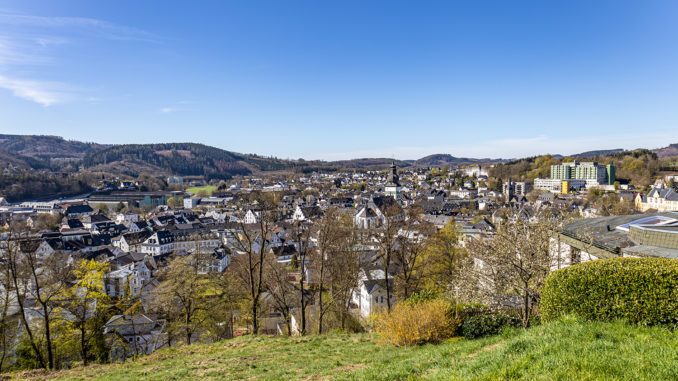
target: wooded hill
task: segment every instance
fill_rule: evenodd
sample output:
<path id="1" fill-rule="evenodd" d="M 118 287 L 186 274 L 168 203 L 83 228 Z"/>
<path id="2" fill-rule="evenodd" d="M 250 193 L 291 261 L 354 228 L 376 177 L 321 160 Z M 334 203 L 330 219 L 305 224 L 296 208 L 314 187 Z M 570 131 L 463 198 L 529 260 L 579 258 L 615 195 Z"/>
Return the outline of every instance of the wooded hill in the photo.
<path id="1" fill-rule="evenodd" d="M 595 161 L 602 165 L 613 164 L 616 168 L 616 177 L 620 182 L 632 184 L 643 189 L 653 182 L 660 171 L 671 159 L 662 159 L 654 152 L 643 148 L 631 151 L 624 151 L 610 154 L 584 157 L 580 156 L 560 158 L 550 155 L 539 156 L 521 159 L 497 165 L 490 170 L 490 176 L 505 179 L 509 177 L 513 180 L 527 180 L 532 181 L 536 178 L 549 178 L 551 165 L 572 161 Z"/>

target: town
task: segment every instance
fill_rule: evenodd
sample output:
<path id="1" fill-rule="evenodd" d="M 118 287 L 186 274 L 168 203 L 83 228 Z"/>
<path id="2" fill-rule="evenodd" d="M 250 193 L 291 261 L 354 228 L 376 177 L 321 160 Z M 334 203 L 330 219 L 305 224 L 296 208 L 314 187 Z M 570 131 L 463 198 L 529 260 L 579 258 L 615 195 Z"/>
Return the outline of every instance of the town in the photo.
<path id="1" fill-rule="evenodd" d="M 283 178 L 247 176 L 206 184 L 204 180 L 174 176 L 158 179 L 166 190 L 141 190 L 148 187 L 139 180 L 101 180 L 99 189 L 84 197 L 42 202 L 2 203 L 3 316 L 3 366 L 33 361 L 34 365 L 52 368 L 96 360 L 118 361 L 178 345 L 213 341 L 254 333 L 276 335 L 320 334 L 335 329 L 362 331 L 369 318 L 425 290 L 454 290 L 458 300 L 520 310 L 526 327 L 538 304 L 536 285 L 550 272 L 576 263 L 620 257 L 678 258 L 678 175 L 668 174 L 658 178 L 645 190 L 617 181 L 613 164 L 568 160 L 550 166 L 550 177 L 530 180 L 497 177 L 508 164 L 470 165 L 436 168 L 398 168 L 394 163 L 381 170 L 346 171 L 292 175 Z M 491 273 L 504 267 L 482 249 L 514 226 L 526 225 L 549 234 L 539 236 L 535 230 L 531 240 L 541 240 L 549 247 L 534 276 L 542 278 L 516 292 Z M 80 348 L 71 352 L 50 352 L 51 346 Z M 36 340 L 37 335 L 45 335 L 46 345 Z"/>

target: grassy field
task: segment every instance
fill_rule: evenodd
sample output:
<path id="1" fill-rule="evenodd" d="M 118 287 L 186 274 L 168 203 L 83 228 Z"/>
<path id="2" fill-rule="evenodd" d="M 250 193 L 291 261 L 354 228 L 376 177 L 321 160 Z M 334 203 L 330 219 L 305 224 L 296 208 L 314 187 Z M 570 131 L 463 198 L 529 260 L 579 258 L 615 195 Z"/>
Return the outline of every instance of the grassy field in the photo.
<path id="1" fill-rule="evenodd" d="M 378 344 L 372 335 L 336 335 L 288 338 L 282 337 L 245 337 L 207 345 L 197 345 L 164 350 L 136 361 L 117 365 L 97 365 L 84 368 L 48 373 L 39 371 L 14 374 L 15 379 L 119 380 L 263 379 L 268 380 L 305 380 L 320 379 L 353 380 L 397 380 L 420 379 L 445 380 L 487 380 L 510 379 L 551 380 L 593 380 L 612 379 L 639 380 L 646 379 L 661 380 L 678 379 L 678 334 L 662 328 L 638 328 L 619 323 L 583 323 L 572 320 L 564 320 L 526 330 L 510 330 L 501 335 L 477 340 L 454 339 L 439 345 L 428 345 L 419 347 L 397 348 Z"/>
<path id="2" fill-rule="evenodd" d="M 193 194 L 197 194 L 202 191 L 203 191 L 207 192 L 210 196 L 217 188 L 217 186 L 203 186 L 199 187 L 195 187 L 187 188 L 186 191 L 191 193 Z"/>

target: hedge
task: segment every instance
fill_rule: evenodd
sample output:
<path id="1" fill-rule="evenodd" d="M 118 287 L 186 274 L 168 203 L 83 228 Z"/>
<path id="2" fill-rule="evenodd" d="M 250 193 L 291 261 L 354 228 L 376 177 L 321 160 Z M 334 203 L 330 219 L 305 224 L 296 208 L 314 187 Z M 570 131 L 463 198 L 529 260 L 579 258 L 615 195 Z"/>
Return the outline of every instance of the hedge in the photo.
<path id="1" fill-rule="evenodd" d="M 644 326 L 657 325 L 667 325 L 676 327 L 678 322 L 678 260 L 659 258 L 617 258 L 606 260 L 598 260 L 572 266 L 552 272 L 546 279 L 542 289 L 540 311 L 544 320 L 550 320 L 565 315 L 575 315 L 583 319 L 607 321 L 621 319 Z"/>
<path id="2" fill-rule="evenodd" d="M 501 333 L 505 327 L 517 327 L 521 326 L 521 322 L 519 318 L 498 312 L 489 313 L 469 316 L 462 323 L 460 330 L 462 336 L 468 339 L 474 339 Z"/>

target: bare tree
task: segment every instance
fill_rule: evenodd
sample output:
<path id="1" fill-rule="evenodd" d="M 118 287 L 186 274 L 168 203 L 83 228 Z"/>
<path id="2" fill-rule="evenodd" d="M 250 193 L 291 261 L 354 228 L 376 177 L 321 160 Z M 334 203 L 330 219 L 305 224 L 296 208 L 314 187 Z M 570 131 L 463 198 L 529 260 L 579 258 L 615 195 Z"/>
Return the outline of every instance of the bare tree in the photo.
<path id="1" fill-rule="evenodd" d="M 329 262 L 332 257 L 340 255 L 342 249 L 341 245 L 343 236 L 347 233 L 346 227 L 341 226 L 340 215 L 337 209 L 333 207 L 327 210 L 321 219 L 316 222 L 315 229 L 317 236 L 317 247 L 312 253 L 312 261 L 314 269 L 315 280 L 317 285 L 318 305 L 318 334 L 322 334 L 324 329 L 323 325 L 324 317 L 328 310 L 332 307 L 333 303 L 327 303 L 323 297 L 328 279 Z"/>
<path id="2" fill-rule="evenodd" d="M 385 206 L 383 212 L 383 221 L 381 225 L 377 230 L 377 238 L 379 246 L 379 254 L 378 258 L 383 269 L 386 280 L 387 309 L 390 313 L 392 305 L 391 297 L 392 291 L 388 281 L 394 254 L 397 248 L 397 239 L 398 233 L 402 225 L 403 211 L 398 204 L 394 204 Z"/>
<path id="3" fill-rule="evenodd" d="M 481 240 L 471 241 L 470 248 L 472 257 L 478 261 L 473 266 L 478 280 L 488 296 L 496 301 L 500 295 L 513 295 L 520 296 L 520 303 L 523 326 L 528 327 L 530 320 L 532 301 L 536 299 L 542 284 L 548 274 L 555 259 L 550 249 L 550 241 L 554 231 L 554 222 L 547 218 L 539 218 L 535 221 L 520 219 L 514 222 L 502 224 L 493 240 Z"/>
<path id="4" fill-rule="evenodd" d="M 433 227 L 426 223 L 414 223 L 415 219 L 410 219 L 404 226 L 397 238 L 398 243 L 393 254 L 393 263 L 397 267 L 398 271 L 395 277 L 395 286 L 397 297 L 404 300 L 421 289 L 421 282 L 425 275 L 427 265 L 425 261 L 426 242 L 426 237 L 432 233 Z"/>
<path id="5" fill-rule="evenodd" d="M 269 257 L 265 259 L 264 285 L 265 289 L 270 297 L 270 302 L 273 309 L 282 315 L 286 325 L 287 331 L 287 335 L 291 335 L 292 331 L 291 324 L 291 311 L 295 304 L 295 296 L 296 292 L 290 272 L 284 265 L 280 263 L 273 257 Z"/>
<path id="6" fill-rule="evenodd" d="M 16 295 L 16 300 L 19 310 L 19 314 L 24 328 L 32 349 L 41 367 L 47 368 L 47 363 L 44 354 L 37 341 L 36 335 L 27 318 L 27 304 L 29 285 L 29 280 L 25 273 L 22 264 L 22 256 L 19 243 L 21 240 L 28 239 L 29 233 L 27 226 L 18 223 L 12 222 L 9 227 L 2 249 L 3 259 L 6 264 L 10 283 L 12 288 Z"/>
<path id="7" fill-rule="evenodd" d="M 10 307 L 13 303 L 12 293 L 13 289 L 10 271 L 6 261 L 6 255 L 1 255 L 0 259 L 3 265 L 0 268 L 0 349 L 0 373 L 3 371 L 4 365 L 8 355 L 12 352 L 12 343 L 16 334 L 16 325 L 10 314 Z M 3 253 L 5 252 L 0 247 L 0 252 Z"/>
<path id="8" fill-rule="evenodd" d="M 3 252 L 21 316 L 22 321 L 33 350 L 40 366 L 51 369 L 55 369 L 55 352 L 52 331 L 53 318 L 52 313 L 61 294 L 71 276 L 71 268 L 66 265 L 66 255 L 56 252 L 46 256 L 39 250 L 41 241 L 30 236 L 30 232 L 25 225 L 13 223 L 7 234 L 7 239 L 4 243 Z M 28 300 L 36 302 L 37 311 L 41 316 L 42 324 L 41 328 L 44 333 L 46 355 L 40 348 L 33 328 L 28 320 L 28 311 L 27 304 Z"/>
<path id="9" fill-rule="evenodd" d="M 346 328 L 345 324 L 350 312 L 353 291 L 358 285 L 360 276 L 360 272 L 364 265 L 363 253 L 361 249 L 362 238 L 362 234 L 353 223 L 352 219 L 347 215 L 343 215 L 339 220 L 339 224 L 342 234 L 339 234 L 332 249 L 328 254 L 326 265 L 327 267 L 327 278 L 333 303 L 338 313 L 342 329 Z"/>
<path id="10" fill-rule="evenodd" d="M 248 289 L 248 299 L 251 304 L 250 308 L 252 316 L 252 326 L 254 335 L 258 333 L 259 325 L 258 317 L 260 300 L 263 290 L 264 262 L 269 251 L 267 246 L 274 230 L 273 223 L 278 220 L 277 205 L 277 197 L 273 194 L 256 193 L 251 195 L 250 203 L 241 204 L 240 225 L 240 231 L 235 240 L 235 248 L 239 255 L 234 260 L 232 265 L 236 274 Z M 246 213 L 254 208 L 256 216 L 255 221 L 246 221 Z"/>
<path id="11" fill-rule="evenodd" d="M 301 321 L 300 334 L 305 336 L 306 332 L 306 312 L 307 306 L 305 281 L 306 277 L 307 263 L 312 256 L 309 255 L 311 251 L 309 243 L 310 241 L 310 230 L 300 222 L 298 222 L 292 231 L 293 239 L 296 240 L 298 256 L 298 261 L 300 273 L 298 284 L 298 289 Z"/>

